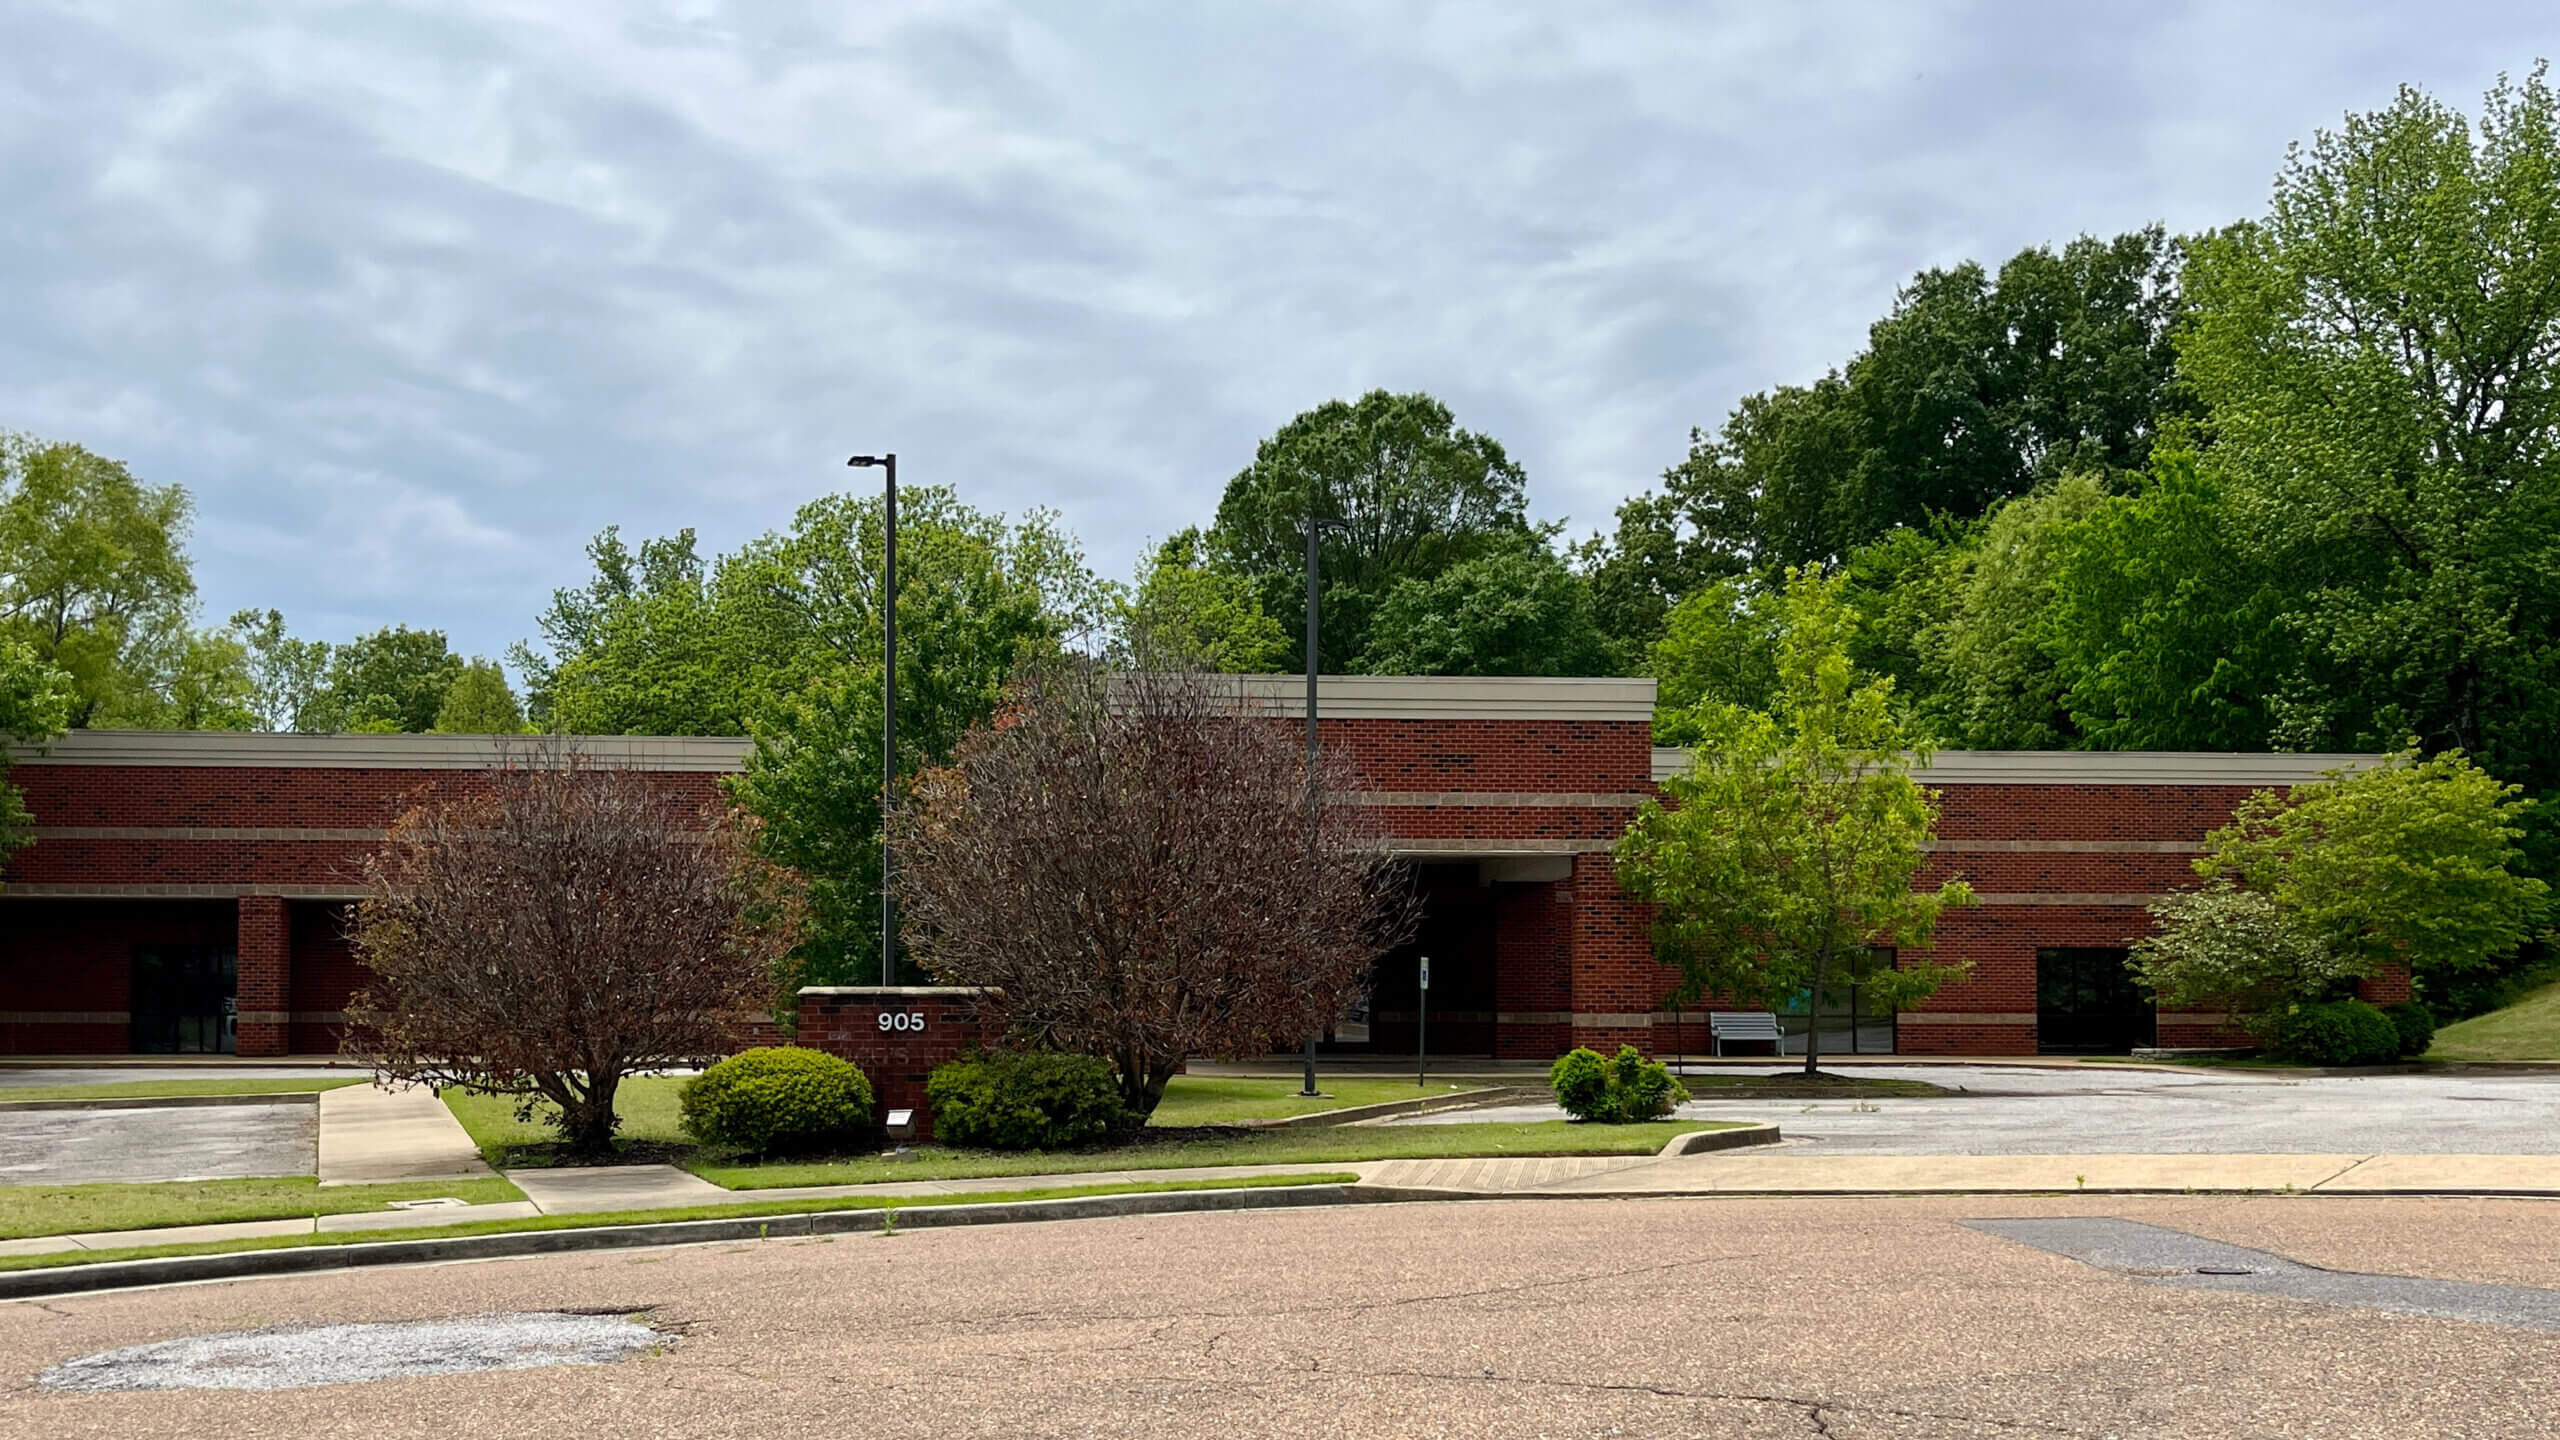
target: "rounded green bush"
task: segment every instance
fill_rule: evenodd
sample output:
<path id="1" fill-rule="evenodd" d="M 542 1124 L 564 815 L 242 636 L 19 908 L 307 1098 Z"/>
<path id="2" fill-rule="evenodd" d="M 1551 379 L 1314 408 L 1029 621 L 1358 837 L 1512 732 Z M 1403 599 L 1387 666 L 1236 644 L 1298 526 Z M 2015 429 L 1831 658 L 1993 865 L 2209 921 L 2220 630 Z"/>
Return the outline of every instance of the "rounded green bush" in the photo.
<path id="1" fill-rule="evenodd" d="M 935 1139 L 947 1145 L 1004 1150 L 1051 1150 L 1093 1145 L 1135 1127 L 1136 1120 L 1123 1103 L 1111 1063 L 1091 1056 L 1045 1052 L 996 1052 L 971 1054 L 937 1068 L 927 1082 L 927 1098 L 932 1109 Z"/>
<path id="2" fill-rule="evenodd" d="M 769 1047 L 749 1050 L 714 1064 L 685 1085 L 680 1096 L 682 1127 L 699 1142 L 760 1155 L 814 1151 L 849 1145 L 864 1139 L 874 1127 L 874 1091 L 860 1069 L 845 1059 L 802 1047 Z"/>
<path id="3" fill-rule="evenodd" d="M 1577 1048 L 1556 1061 L 1549 1076 L 1560 1106 L 1576 1119 L 1604 1123 L 1634 1123 L 1662 1118 L 1691 1096 L 1661 1062 L 1649 1059 L 1629 1044 L 1608 1059 L 1587 1048 Z"/>
<path id="4" fill-rule="evenodd" d="M 2396 1028 L 2399 1038 L 2398 1054 L 2400 1058 L 2413 1058 L 2424 1054 L 2431 1046 L 2437 1023 L 2429 1008 L 2417 1001 L 2406 1001 L 2385 1008 L 2383 1012 Z"/>
<path id="5" fill-rule="evenodd" d="M 2401 1033 L 2389 1016 L 2362 999 L 2348 999 L 2295 1005 L 2269 1015 L 2263 1027 L 2268 1050 L 2278 1058 L 2311 1065 L 2352 1066 L 2390 1063 L 2401 1054 Z"/>

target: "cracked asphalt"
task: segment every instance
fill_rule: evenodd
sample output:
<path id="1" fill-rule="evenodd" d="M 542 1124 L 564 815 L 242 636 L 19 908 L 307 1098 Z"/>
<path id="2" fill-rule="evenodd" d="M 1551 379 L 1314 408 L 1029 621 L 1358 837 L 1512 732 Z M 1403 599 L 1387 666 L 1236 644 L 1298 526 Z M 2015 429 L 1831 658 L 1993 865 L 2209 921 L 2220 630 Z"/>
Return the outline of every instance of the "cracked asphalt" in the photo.
<path id="1" fill-rule="evenodd" d="M 1169 1216 L 601 1254 L 251 1281 L 0 1305 L 0 1434 L 435 1437 L 490 1434 L 703 1436 L 1632 1436 L 1835 1437 L 2072 1436 L 2501 1437 L 2549 1433 L 2560 1333 L 2262 1294 L 2158 1284 L 1967 1227 L 1969 1219 L 2114 1216 L 2327 1268 L 2560 1289 L 2560 1205 L 2519 1199 L 2075 1198 L 2048 1199 L 1509 1201 Z M 280 1392 L 63 1393 L 35 1388 L 44 1369 L 101 1350 L 241 1328 L 650 1307 L 682 1343 L 615 1366 L 441 1375 Z"/>

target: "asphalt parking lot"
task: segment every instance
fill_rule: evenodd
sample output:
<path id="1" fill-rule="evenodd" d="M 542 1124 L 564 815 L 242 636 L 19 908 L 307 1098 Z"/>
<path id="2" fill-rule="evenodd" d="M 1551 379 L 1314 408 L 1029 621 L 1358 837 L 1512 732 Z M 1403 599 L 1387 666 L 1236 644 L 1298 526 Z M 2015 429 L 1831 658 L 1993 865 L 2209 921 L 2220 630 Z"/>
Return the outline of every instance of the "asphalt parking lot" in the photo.
<path id="1" fill-rule="evenodd" d="M 1957 1093 L 1920 1099 L 1695 1101 L 1680 1112 L 1701 1119 L 1754 1118 L 1779 1122 L 1790 1145 L 1841 1153 L 1908 1154 L 2445 1153 L 2560 1154 L 2560 1076 L 2477 1073 L 2305 1076 L 2252 1071 L 2088 1066 L 2060 1069 L 2001 1066 L 1861 1066 L 1840 1073 L 1926 1081 Z M 1444 1121 L 1555 1118 L 1563 1113 L 1551 1106 L 1519 1106 L 1430 1118 Z"/>
<path id="2" fill-rule="evenodd" d="M 0 1110 L 0 1185 L 138 1182 L 314 1174 L 318 1131 L 317 1108 L 308 1102 L 200 1106 Z"/>
<path id="3" fill-rule="evenodd" d="M 1921 1200 L 1494 1201 L 1152 1217 L 624 1252 L 275 1279 L 0 1304 L 0 1434 L 444 1437 L 460 1434 L 715 1436 L 1338 1436 L 2101 1437 L 2507 1437 L 2546 1434 L 2560 1371 L 2560 1334 L 2540 1326 L 2560 1285 L 2560 1206 L 2512 1200 L 1938 1198 Z M 135 1345 L 275 1327 L 592 1311 L 645 1316 L 662 1343 L 616 1363 L 436 1374 L 304 1388 L 95 1392 L 38 1385 L 53 1367 Z M 2177 1267 L 2250 1255 L 2457 1284 L 2339 1287 L 2307 1299 Z M 2421 1304 L 2438 1291 L 2492 1299 L 2469 1320 L 2340 1302 L 2369 1292 Z M 2078 1229 L 2017 1221 L 2129 1221 Z"/>

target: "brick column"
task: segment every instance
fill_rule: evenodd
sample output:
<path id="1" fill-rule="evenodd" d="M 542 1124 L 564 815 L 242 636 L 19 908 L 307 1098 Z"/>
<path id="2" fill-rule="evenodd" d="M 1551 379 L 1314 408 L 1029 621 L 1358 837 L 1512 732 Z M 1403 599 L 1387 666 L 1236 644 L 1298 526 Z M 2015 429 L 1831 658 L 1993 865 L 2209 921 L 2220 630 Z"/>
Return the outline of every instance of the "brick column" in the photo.
<path id="1" fill-rule="evenodd" d="M 1649 916 L 1644 906 L 1625 897 L 1618 887 L 1610 855 L 1600 851 L 1575 855 L 1569 902 L 1562 907 L 1570 949 L 1573 1043 L 1609 1054 L 1626 1043 L 1650 1054 L 1652 1017 L 1672 982 L 1652 956 Z"/>
<path id="2" fill-rule="evenodd" d="M 290 949 L 285 898 L 272 895 L 246 895 L 239 900 L 237 928 L 236 1047 L 239 1055 L 270 1057 L 287 1055 L 290 1017 Z"/>
<path id="3" fill-rule="evenodd" d="M 1559 893 L 1570 895 L 1570 882 L 1500 883 L 1496 890 L 1495 967 L 1496 1024 L 1493 1051 L 1498 1058 L 1548 1061 L 1570 1049 L 1571 978 L 1569 944 L 1564 925 L 1571 905 L 1559 903 Z"/>
<path id="4" fill-rule="evenodd" d="M 917 1139 L 931 1136 L 931 1116 L 924 1089 L 932 1069 L 993 1038 L 980 1006 L 981 990 L 955 987 L 806 987 L 799 991 L 798 1044 L 849 1060 L 861 1068 L 873 1089 L 882 1120 L 893 1109 L 914 1110 Z"/>

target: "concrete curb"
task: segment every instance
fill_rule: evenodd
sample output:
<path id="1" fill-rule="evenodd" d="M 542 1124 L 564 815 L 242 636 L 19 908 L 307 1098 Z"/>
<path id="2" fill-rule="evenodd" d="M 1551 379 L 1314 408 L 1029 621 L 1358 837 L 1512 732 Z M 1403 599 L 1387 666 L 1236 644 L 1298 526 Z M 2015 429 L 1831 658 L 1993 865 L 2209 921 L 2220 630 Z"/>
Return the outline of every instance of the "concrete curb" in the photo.
<path id="1" fill-rule="evenodd" d="M 1518 1086 L 1492 1086 L 1401 1100 L 1380 1102 L 1300 1115 L 1244 1122 L 1250 1128 L 1330 1127 L 1441 1109 L 1453 1110 L 1475 1108 L 1501 1103 L 1534 1087 Z"/>
<path id="2" fill-rule="evenodd" d="M 1691 1132 L 1673 1137 L 1658 1153 L 1659 1158 L 1670 1158 L 1751 1146 L 1779 1143 L 1782 1138 L 1778 1124 L 1762 1122 L 1739 1127 Z"/>
<path id="3" fill-rule="evenodd" d="M 0 1097 L 0 1112 L 60 1110 L 113 1110 L 143 1108 L 185 1108 L 242 1105 L 269 1105 L 302 1104 L 316 1107 L 322 1091 L 263 1092 L 234 1095 L 32 1100 L 12 1101 Z"/>
<path id="4" fill-rule="evenodd" d="M 84 1264 L 0 1272 L 0 1302 L 116 1289 L 396 1265 L 438 1263 L 591 1251 L 878 1232 L 892 1213 L 898 1230 L 1200 1212 L 1299 1208 L 1356 1203 L 1352 1185 L 1336 1184 L 1123 1194 L 965 1205 L 926 1205 L 511 1232 L 461 1237 L 283 1248 Z"/>

